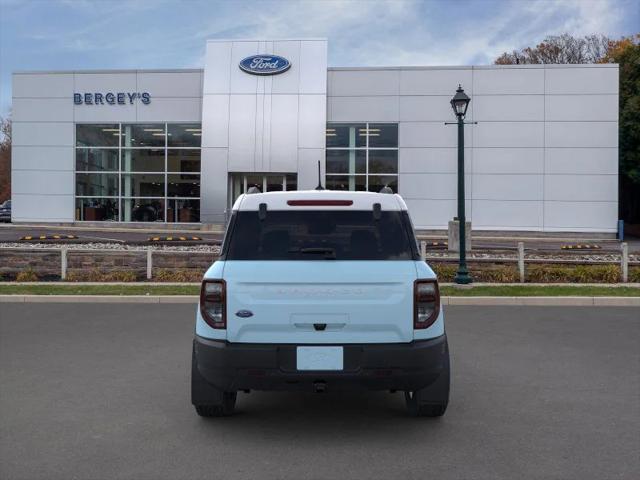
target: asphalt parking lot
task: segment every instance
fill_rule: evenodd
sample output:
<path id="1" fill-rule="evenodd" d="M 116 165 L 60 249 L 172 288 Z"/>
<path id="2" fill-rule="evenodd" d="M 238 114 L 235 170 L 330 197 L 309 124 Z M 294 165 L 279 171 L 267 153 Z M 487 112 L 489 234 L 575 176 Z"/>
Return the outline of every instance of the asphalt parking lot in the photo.
<path id="1" fill-rule="evenodd" d="M 298 394 L 253 392 L 239 395 L 237 415 L 221 419 L 201 419 L 194 414 L 189 401 L 189 375 L 194 306 L 185 305 L 0 304 L 0 479 L 177 479 L 181 478 L 322 479 L 499 479 L 640 479 L 640 310 L 631 308 L 447 307 L 446 312 L 453 371 L 451 404 L 443 419 L 409 418 L 405 413 L 402 394 Z"/>

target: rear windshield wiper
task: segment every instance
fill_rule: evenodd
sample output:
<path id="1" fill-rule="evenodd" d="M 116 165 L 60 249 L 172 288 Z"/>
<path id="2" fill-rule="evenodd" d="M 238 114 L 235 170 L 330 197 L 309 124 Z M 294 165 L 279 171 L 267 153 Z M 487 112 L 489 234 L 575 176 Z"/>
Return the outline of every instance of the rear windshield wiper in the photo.
<path id="1" fill-rule="evenodd" d="M 290 252 L 296 252 L 307 254 L 324 254 L 326 259 L 336 259 L 336 253 L 334 248 L 324 247 L 310 247 L 306 248 L 294 249 L 288 251 Z"/>

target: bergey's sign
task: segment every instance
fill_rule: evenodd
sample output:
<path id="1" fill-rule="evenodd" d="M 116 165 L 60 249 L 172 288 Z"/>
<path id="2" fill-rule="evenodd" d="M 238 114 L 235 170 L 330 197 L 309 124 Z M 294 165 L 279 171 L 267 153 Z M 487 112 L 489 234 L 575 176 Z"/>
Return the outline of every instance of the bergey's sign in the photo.
<path id="1" fill-rule="evenodd" d="M 273 75 L 285 72 L 292 66 L 286 58 L 275 55 L 253 55 L 242 60 L 239 64 L 240 69 L 250 74 L 259 75 Z"/>
<path id="2" fill-rule="evenodd" d="M 106 93 L 74 93 L 74 104 L 77 105 L 119 105 L 134 104 L 135 101 L 140 101 L 141 103 L 146 105 L 150 103 L 151 99 L 149 92 L 119 92 L 115 93 L 111 92 Z"/>

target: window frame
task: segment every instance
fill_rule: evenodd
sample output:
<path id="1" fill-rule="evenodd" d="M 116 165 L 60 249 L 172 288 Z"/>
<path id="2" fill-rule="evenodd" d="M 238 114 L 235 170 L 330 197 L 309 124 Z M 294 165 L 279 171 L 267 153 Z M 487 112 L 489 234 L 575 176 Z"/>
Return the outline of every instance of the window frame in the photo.
<path id="1" fill-rule="evenodd" d="M 202 149 L 201 138 L 202 122 L 112 122 L 97 121 L 93 122 L 80 122 L 74 123 L 74 171 L 74 219 L 76 218 L 75 211 L 78 199 L 94 198 L 115 200 L 119 207 L 125 199 L 138 198 L 124 195 L 122 182 L 125 175 L 140 174 L 149 174 L 162 175 L 164 180 L 164 191 L 162 197 L 146 197 L 150 198 L 161 198 L 164 203 L 164 220 L 160 223 L 182 223 L 186 225 L 202 222 L 167 222 L 167 215 L 169 201 L 182 200 L 197 201 L 201 205 L 202 159 Z M 130 147 L 123 145 L 123 128 L 127 125 L 149 125 L 151 124 L 164 125 L 164 146 L 138 146 Z M 117 175 L 117 196 L 100 196 L 78 195 L 77 180 L 77 174 L 104 174 Z M 123 170 L 123 155 L 126 150 L 162 150 L 164 155 L 164 166 L 163 171 L 154 171 L 144 172 Z M 91 125 L 98 126 L 107 124 L 118 128 L 118 146 L 102 146 L 78 145 L 77 138 L 77 132 L 78 126 Z M 92 150 L 117 150 L 117 170 L 107 171 L 77 170 L 77 151 Z M 168 175 L 182 173 L 197 177 L 200 182 L 200 194 L 196 197 L 168 197 Z M 168 170 L 168 162 L 169 152 L 179 150 L 197 150 L 199 154 L 199 167 L 197 171 L 191 172 L 176 172 Z M 169 125 L 192 125 L 200 130 L 200 146 L 169 146 Z M 118 207 L 118 217 L 115 221 L 121 223 L 140 223 L 133 220 L 125 221 L 123 209 Z M 86 222 L 86 220 L 76 220 L 76 222 Z"/>
<path id="2" fill-rule="evenodd" d="M 327 177 L 336 177 L 341 176 L 352 177 L 356 177 L 360 176 L 365 178 L 365 191 L 369 191 L 369 180 L 370 176 L 392 176 L 396 178 L 396 182 L 398 186 L 396 193 L 399 191 L 399 124 L 396 122 L 380 122 L 356 121 L 352 122 L 326 122 L 326 130 L 340 126 L 351 126 L 364 125 L 367 133 L 366 137 L 365 146 L 355 147 L 330 147 L 325 143 L 325 151 L 365 151 L 365 173 L 329 173 L 325 171 L 325 185 L 327 181 Z M 398 163 L 398 167 L 396 173 L 370 173 L 370 151 L 393 151 L 398 152 L 396 156 Z M 370 146 L 370 129 L 372 125 L 392 125 L 397 127 L 398 135 L 398 140 L 395 147 L 374 147 Z M 325 154 L 325 164 L 326 162 L 326 152 Z"/>

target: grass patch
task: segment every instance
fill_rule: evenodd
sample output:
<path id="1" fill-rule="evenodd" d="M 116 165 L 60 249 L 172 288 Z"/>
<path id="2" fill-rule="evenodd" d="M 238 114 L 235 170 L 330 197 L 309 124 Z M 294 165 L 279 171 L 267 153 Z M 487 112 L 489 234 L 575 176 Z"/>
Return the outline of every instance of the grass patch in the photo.
<path id="1" fill-rule="evenodd" d="M 493 285 L 491 286 L 475 286 L 471 288 L 461 288 L 446 286 L 441 288 L 441 295 L 446 296 L 559 296 L 616 296 L 624 297 L 635 296 L 640 296 L 640 288 L 634 287 L 581 286 L 560 285 L 546 286 L 533 286 Z"/>
<path id="2" fill-rule="evenodd" d="M 0 294 L 47 295 L 199 295 L 199 285 L 146 285 L 142 284 L 122 285 L 59 285 L 53 283 L 44 285 L 0 285 Z M 441 295 L 446 296 L 640 296 L 640 287 L 617 287 L 595 286 L 531 286 L 493 285 L 491 286 L 475 286 L 471 288 L 459 288 L 447 286 L 441 288 Z"/>
<path id="3" fill-rule="evenodd" d="M 139 284 L 129 285 L 59 285 L 53 284 L 25 285 L 0 285 L 0 295 L 6 295 L 10 294 L 21 295 L 199 295 L 200 288 L 199 285 L 143 285 Z"/>

